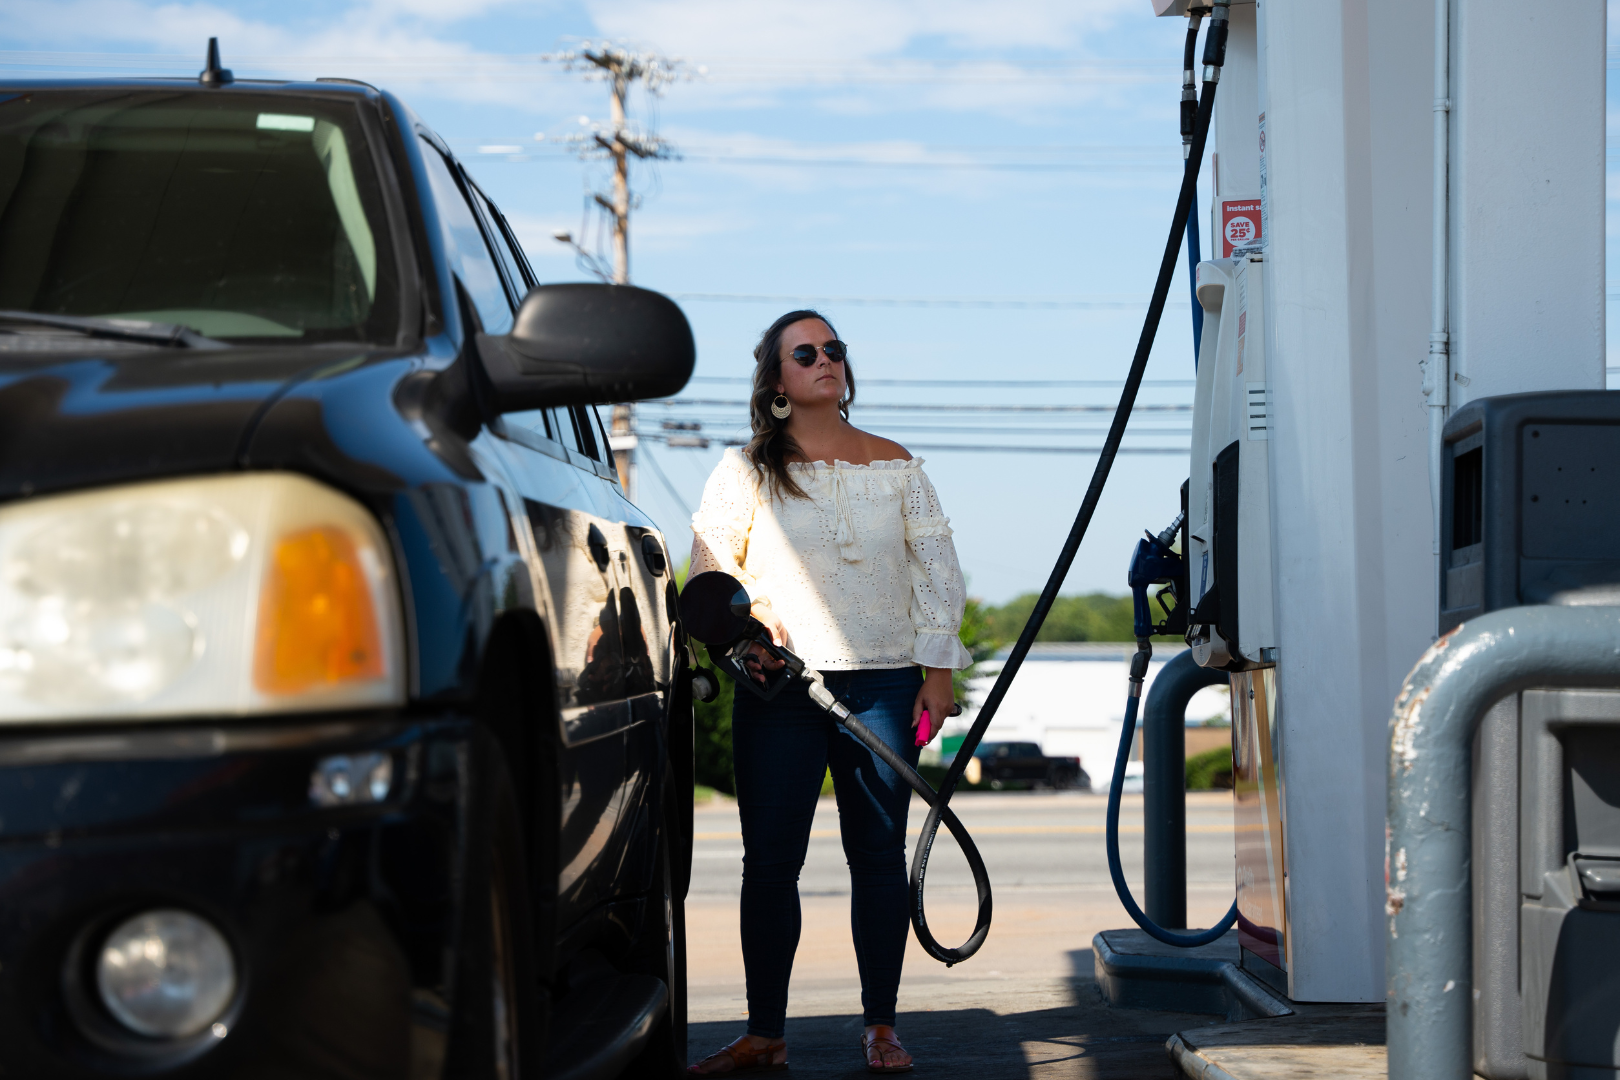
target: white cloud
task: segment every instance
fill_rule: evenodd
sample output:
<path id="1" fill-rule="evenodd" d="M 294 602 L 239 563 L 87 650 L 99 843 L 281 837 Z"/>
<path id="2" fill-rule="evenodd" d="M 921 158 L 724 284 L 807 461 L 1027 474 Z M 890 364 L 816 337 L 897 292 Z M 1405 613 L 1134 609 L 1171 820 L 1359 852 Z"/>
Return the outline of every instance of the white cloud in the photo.
<path id="1" fill-rule="evenodd" d="M 827 0 L 811 5 L 798 0 L 588 0 L 587 7 L 596 23 L 604 32 L 692 57 L 793 57 L 819 59 L 874 57 L 896 53 L 915 43 L 936 40 L 958 49 L 977 50 L 1008 49 L 1073 50 L 1089 32 L 1108 27 L 1118 15 L 1142 8 L 1141 0 L 1002 0 L 998 4 L 974 0 Z"/>
<path id="2" fill-rule="evenodd" d="M 441 23 L 451 23 L 482 15 L 503 7 L 516 5 L 519 0 L 372 0 L 367 6 L 383 18 L 398 13 Z M 523 0 L 524 5 L 531 8 L 537 6 L 533 0 Z"/>
<path id="3" fill-rule="evenodd" d="M 465 20 L 517 2 L 513 0 L 366 0 L 319 13 L 312 30 L 244 18 L 223 5 L 203 2 L 142 3 L 138 0 L 28 0 L 7 5 L 6 35 L 11 38 L 82 47 L 87 43 L 136 44 L 187 51 L 200 35 L 236 39 L 241 51 L 343 54 L 366 51 L 368 46 L 409 44 L 413 55 L 437 42 L 427 35 L 407 33 L 406 24 L 413 21 L 439 25 Z"/>
<path id="4" fill-rule="evenodd" d="M 1139 5 L 1139 0 L 1018 0 L 996 5 L 960 0 L 831 0 L 819 6 L 755 0 L 582 0 L 597 29 L 608 36 L 648 45 L 710 66 L 709 78 L 670 89 L 669 104 L 685 113 L 770 109 L 789 104 L 843 117 L 925 109 L 994 115 L 1027 124 L 1061 111 L 1112 103 L 1124 83 L 1173 80 L 1174 71 L 1102 65 L 1083 76 L 1031 70 L 1008 52 L 1062 52 L 1066 61 L 1085 55 L 1087 40 Z M 489 53 L 451 35 L 454 24 L 516 7 L 517 0 L 347 0 L 315 15 L 299 7 L 283 18 L 243 16 L 224 3 L 126 0 L 28 0 L 8 6 L 4 35 L 17 47 L 131 50 L 153 54 L 143 74 L 189 74 L 208 36 L 220 36 L 224 62 L 242 77 L 350 76 L 398 89 L 411 97 L 509 106 L 532 114 L 556 116 L 600 100 L 600 87 L 581 85 L 577 75 L 540 67 L 531 56 L 551 42 L 524 42 L 523 55 Z M 82 53 L 83 73 L 129 74 L 133 56 L 108 61 Z M 942 47 L 973 58 L 967 63 L 918 59 L 916 53 Z"/>
<path id="5" fill-rule="evenodd" d="M 511 106 L 537 112 L 553 111 L 559 94 L 536 94 L 536 77 L 546 78 L 529 63 L 489 55 L 443 34 L 445 24 L 485 13 L 515 0 L 371 0 L 325 12 L 319 17 L 272 22 L 243 17 L 219 5 L 207 3 L 143 3 L 138 0 L 66 0 L 62 2 L 19 4 L 9 9 L 5 34 L 12 42 L 46 48 L 150 50 L 150 66 L 139 73 L 172 75 L 200 68 L 208 37 L 220 37 L 223 64 L 241 77 L 308 78 L 331 75 L 363 79 L 423 97 Z M 128 74 L 142 53 L 115 58 L 94 54 L 77 54 L 83 73 Z M 573 80 L 558 72 L 550 76 L 572 88 Z M 195 55 L 195 65 L 173 59 Z"/>
<path id="6" fill-rule="evenodd" d="M 70 0 L 66 2 L 13 4 L 8 7 L 6 33 L 11 39 L 56 46 L 96 44 L 142 45 L 200 54 L 208 36 L 228 37 L 244 41 L 252 37 L 274 36 L 279 42 L 282 33 L 264 24 L 246 20 L 224 8 L 208 3 L 143 4 L 132 0 Z"/>

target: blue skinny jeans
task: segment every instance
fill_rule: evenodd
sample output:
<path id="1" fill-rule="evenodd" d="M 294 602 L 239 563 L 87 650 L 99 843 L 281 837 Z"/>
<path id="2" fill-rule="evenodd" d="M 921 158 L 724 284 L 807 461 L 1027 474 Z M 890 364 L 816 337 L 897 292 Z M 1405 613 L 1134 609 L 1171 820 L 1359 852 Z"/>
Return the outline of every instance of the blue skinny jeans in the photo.
<path id="1" fill-rule="evenodd" d="M 830 766 L 835 786 L 841 834 L 852 883 L 851 926 L 861 982 L 865 1024 L 893 1024 L 909 924 L 905 842 L 910 787 L 890 768 L 810 700 L 802 685 L 792 686 L 767 703 L 739 687 L 734 700 L 732 733 L 737 793 L 744 847 L 740 924 L 747 982 L 748 1034 L 774 1039 L 783 1036 L 791 970 L 802 927 L 798 883 L 824 774 Z M 910 714 L 923 677 L 917 667 L 825 672 L 826 687 L 870 728 L 914 766 L 918 755 Z"/>

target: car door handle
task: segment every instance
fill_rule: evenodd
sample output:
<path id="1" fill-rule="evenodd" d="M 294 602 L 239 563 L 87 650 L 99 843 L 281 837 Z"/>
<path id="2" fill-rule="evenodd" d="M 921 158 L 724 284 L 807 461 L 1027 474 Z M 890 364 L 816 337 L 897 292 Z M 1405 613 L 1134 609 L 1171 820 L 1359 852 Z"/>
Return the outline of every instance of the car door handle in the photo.
<path id="1" fill-rule="evenodd" d="M 591 524 L 588 530 L 587 537 L 587 547 L 599 571 L 606 572 L 610 559 L 609 550 L 605 536 L 598 526 Z"/>

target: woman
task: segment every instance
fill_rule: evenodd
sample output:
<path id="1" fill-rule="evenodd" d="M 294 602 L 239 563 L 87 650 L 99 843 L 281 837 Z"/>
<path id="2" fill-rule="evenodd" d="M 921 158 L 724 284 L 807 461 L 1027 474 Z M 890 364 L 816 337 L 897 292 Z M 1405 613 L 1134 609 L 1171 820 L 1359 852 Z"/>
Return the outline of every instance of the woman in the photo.
<path id="1" fill-rule="evenodd" d="M 826 676 L 826 686 L 870 728 L 914 764 L 918 754 L 913 729 L 926 709 L 934 732 L 953 709 L 952 671 L 972 662 L 957 635 L 965 604 L 964 586 L 947 520 L 919 461 L 893 441 L 856 429 L 847 419 L 855 388 L 844 346 L 827 320 L 812 310 L 784 314 L 766 330 L 758 345 L 750 408 L 753 437 L 744 451 L 729 449 L 709 480 L 695 521 L 691 573 L 723 569 L 747 586 L 755 615 L 773 637 Z M 825 770 L 831 768 L 852 884 L 852 929 L 861 979 L 865 1024 L 862 1051 L 872 1072 L 907 1072 L 912 1064 L 894 1032 L 896 1000 L 908 929 L 905 833 L 910 789 L 893 771 L 810 701 L 801 684 L 766 702 L 739 687 L 733 715 L 734 765 L 744 844 L 741 926 L 749 1005 L 747 1033 L 688 1071 L 701 1076 L 784 1069 L 788 1055 L 783 1035 L 790 972 L 801 928 L 797 883 Z M 767 656 L 756 658 L 765 667 L 781 667 Z"/>

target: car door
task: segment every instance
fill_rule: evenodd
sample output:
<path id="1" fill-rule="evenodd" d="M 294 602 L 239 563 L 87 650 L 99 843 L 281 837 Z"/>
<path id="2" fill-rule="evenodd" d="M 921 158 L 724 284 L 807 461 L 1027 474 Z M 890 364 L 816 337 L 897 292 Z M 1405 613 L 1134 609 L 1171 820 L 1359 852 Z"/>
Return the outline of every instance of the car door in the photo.
<path id="1" fill-rule="evenodd" d="M 612 613 L 618 622 L 630 726 L 626 735 L 625 789 L 620 800 L 619 829 L 625 833 L 622 863 L 612 890 L 619 894 L 640 894 L 655 886 L 657 830 L 651 820 L 660 812 L 661 770 L 671 754 L 668 713 L 676 667 L 676 644 L 673 638 L 679 601 L 665 539 L 638 510 L 625 499 L 613 467 L 609 438 L 598 407 L 586 406 L 569 410 L 580 451 L 590 458 L 608 496 L 603 525 L 616 578 L 617 602 Z M 492 228 L 495 249 L 512 279 L 535 283 L 521 248 L 500 210 L 469 180 L 474 202 Z"/>
<path id="2" fill-rule="evenodd" d="M 558 926 L 568 927 L 620 893 L 646 890 L 651 861 L 636 841 L 645 834 L 649 752 L 632 747 L 628 733 L 639 717 L 630 686 L 646 668 L 645 619 L 631 573 L 632 541 L 625 523 L 600 419 L 592 406 L 571 406 L 505 414 L 490 425 L 514 467 L 541 569 L 552 637 L 553 667 L 560 719 L 562 803 L 559 835 Z M 514 308 L 534 282 L 526 260 L 499 211 L 463 171 L 459 178 L 497 262 Z"/>

